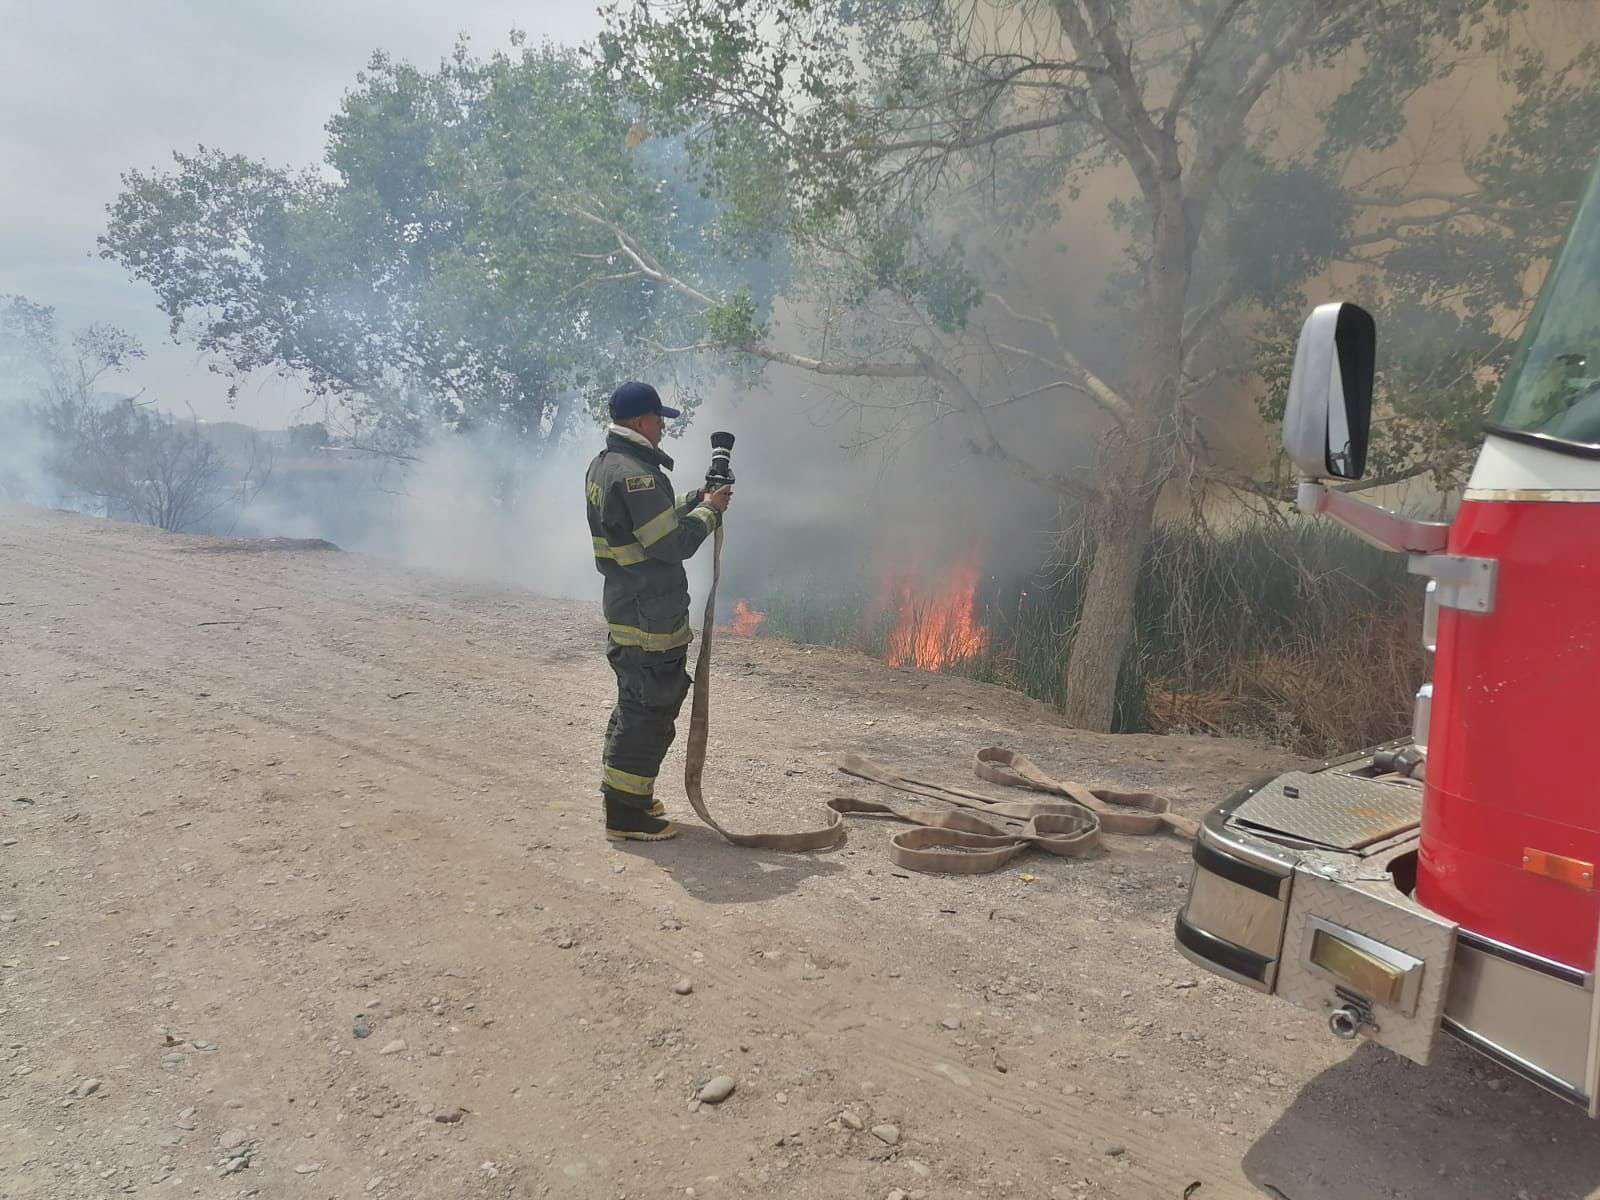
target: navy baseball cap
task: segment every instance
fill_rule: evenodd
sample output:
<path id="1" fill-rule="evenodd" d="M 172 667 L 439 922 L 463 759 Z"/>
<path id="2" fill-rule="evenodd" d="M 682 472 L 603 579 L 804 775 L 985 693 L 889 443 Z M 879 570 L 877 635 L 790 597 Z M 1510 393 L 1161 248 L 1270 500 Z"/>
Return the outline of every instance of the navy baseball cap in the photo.
<path id="1" fill-rule="evenodd" d="M 610 413 L 613 420 L 622 421 L 653 413 L 669 419 L 681 417 L 681 411 L 663 405 L 655 388 L 647 383 L 629 381 L 622 384 L 612 394 L 610 400 Z"/>

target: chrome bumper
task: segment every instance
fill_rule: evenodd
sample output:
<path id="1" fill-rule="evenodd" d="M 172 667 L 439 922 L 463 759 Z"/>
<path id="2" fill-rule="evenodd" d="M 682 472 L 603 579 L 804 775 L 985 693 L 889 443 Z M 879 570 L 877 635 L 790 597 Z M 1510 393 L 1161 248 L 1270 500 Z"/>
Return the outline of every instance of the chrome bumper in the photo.
<path id="1" fill-rule="evenodd" d="M 1320 789 L 1339 798 L 1366 785 L 1359 773 L 1372 757 L 1367 752 L 1321 768 L 1347 778 L 1316 782 L 1297 772 L 1256 781 L 1207 814 L 1196 841 L 1190 891 L 1174 925 L 1177 948 L 1187 959 L 1212 973 L 1324 1015 L 1336 1036 L 1368 1038 L 1420 1063 L 1429 1062 L 1441 1033 L 1448 1033 L 1531 1082 L 1600 1116 L 1600 1003 L 1593 975 L 1466 931 L 1417 904 L 1410 894 L 1417 839 L 1416 828 L 1383 831 L 1375 842 L 1351 851 L 1316 842 L 1330 827 L 1326 800 L 1310 794 Z M 1266 830 L 1247 818 L 1269 812 L 1279 824 Z M 1357 794 L 1351 811 L 1368 811 Z"/>

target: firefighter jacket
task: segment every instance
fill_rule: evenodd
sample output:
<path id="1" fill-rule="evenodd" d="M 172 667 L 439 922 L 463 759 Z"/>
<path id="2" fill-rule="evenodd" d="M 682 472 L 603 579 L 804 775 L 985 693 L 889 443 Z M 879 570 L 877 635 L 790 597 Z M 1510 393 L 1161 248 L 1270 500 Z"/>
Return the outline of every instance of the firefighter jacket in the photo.
<path id="1" fill-rule="evenodd" d="M 690 597 L 684 563 L 720 524 L 720 513 L 701 502 L 699 490 L 674 497 L 667 473 L 674 461 L 660 450 L 612 431 L 603 450 L 591 463 L 586 474 L 587 513 L 597 568 L 604 577 L 603 606 L 611 644 L 661 652 L 685 646 L 693 639 L 689 624 Z"/>

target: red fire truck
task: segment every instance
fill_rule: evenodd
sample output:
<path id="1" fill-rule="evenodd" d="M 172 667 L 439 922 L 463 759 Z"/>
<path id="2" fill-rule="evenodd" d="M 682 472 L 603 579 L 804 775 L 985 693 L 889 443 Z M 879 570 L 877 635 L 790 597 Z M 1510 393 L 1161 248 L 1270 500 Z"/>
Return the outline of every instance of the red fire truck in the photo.
<path id="1" fill-rule="evenodd" d="M 1586 774 L 1600 736 L 1600 173 L 1596 171 L 1506 376 L 1462 502 L 1449 524 L 1410 520 L 1337 489 L 1363 476 L 1370 423 L 1376 338 L 1374 319 L 1354 304 L 1327 304 L 1312 311 L 1300 334 L 1284 425 L 1284 448 L 1297 468 L 1301 510 L 1329 515 L 1369 541 L 1408 556 L 1410 571 L 1429 580 L 1422 638 L 1433 655 L 1432 681 L 1418 691 L 1412 738 L 1247 786 L 1207 815 L 1195 846 L 1192 884 L 1175 926 L 1180 952 L 1219 976 L 1325 1014 L 1333 1035 L 1368 1038 L 1423 1064 L 1445 1032 L 1546 1089 L 1600 1115 L 1600 999 L 1595 972 L 1600 916 L 1600 778 Z"/>

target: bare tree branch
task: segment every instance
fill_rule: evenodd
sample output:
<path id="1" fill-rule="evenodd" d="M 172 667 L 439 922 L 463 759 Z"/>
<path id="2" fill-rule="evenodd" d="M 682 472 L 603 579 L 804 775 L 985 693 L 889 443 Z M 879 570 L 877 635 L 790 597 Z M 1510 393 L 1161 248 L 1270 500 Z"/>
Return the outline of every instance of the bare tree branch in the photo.
<path id="1" fill-rule="evenodd" d="M 930 378 L 943 385 L 962 402 L 975 419 L 982 439 L 973 445 L 979 452 L 1001 461 L 1012 474 L 1045 489 L 1086 501 L 1096 500 L 1099 494 L 1095 489 L 1079 480 L 1042 469 L 1012 453 L 995 434 L 986 409 L 959 374 L 924 352 L 918 351 L 918 357 L 926 368 Z"/>
<path id="2" fill-rule="evenodd" d="M 1093 372 L 1066 348 L 1059 325 L 1052 317 L 1021 314 L 1000 294 L 989 291 L 988 296 L 1013 318 L 1047 330 L 1052 336 L 1060 361 L 1052 363 L 1021 348 L 997 343 L 998 347 L 1010 353 L 1033 357 L 1057 369 L 1064 369 L 1078 377 L 1090 396 L 1122 425 L 1126 425 L 1133 420 L 1133 408 L 1119 393 Z"/>
<path id="3" fill-rule="evenodd" d="M 1145 196 L 1153 201 L 1160 193 L 1160 173 L 1154 156 L 1137 129 L 1135 120 L 1128 110 L 1124 89 L 1108 72 L 1091 80 L 1091 91 L 1111 140 L 1133 171 Z M 1099 43 L 1084 13 L 1078 6 L 1080 0 L 1053 0 L 1057 17 L 1079 55 L 1092 51 Z"/>
<path id="4" fill-rule="evenodd" d="M 1163 114 L 1162 127 L 1168 136 L 1174 135 L 1182 110 L 1199 78 L 1215 44 L 1246 0 L 1228 0 L 1209 26 L 1200 43 L 1193 50 Z"/>

